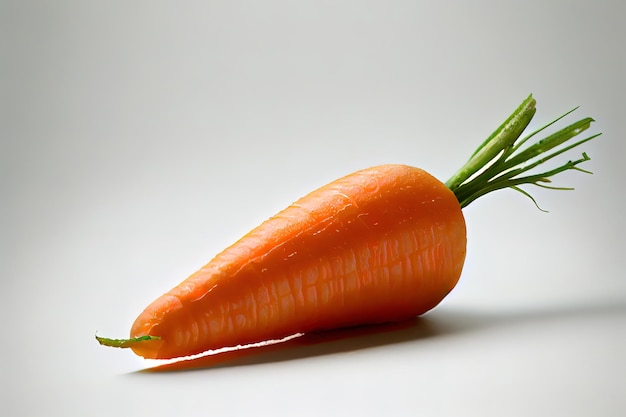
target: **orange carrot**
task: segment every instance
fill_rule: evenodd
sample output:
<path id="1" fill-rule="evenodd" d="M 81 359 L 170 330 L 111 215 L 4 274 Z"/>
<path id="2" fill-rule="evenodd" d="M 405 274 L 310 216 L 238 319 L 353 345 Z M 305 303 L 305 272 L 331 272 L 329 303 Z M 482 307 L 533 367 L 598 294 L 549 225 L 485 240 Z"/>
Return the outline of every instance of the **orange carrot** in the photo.
<path id="1" fill-rule="evenodd" d="M 413 317 L 434 307 L 455 285 L 460 275 L 465 255 L 465 225 L 460 206 L 453 193 L 434 177 L 416 168 L 398 165 L 388 165 L 360 171 L 336 181 L 306 196 L 252 231 L 182 283 L 150 305 L 138 318 L 132 328 L 131 337 L 146 335 L 160 336 L 161 340 L 133 345 L 135 352 L 144 357 L 167 358 L 198 353 L 211 349 L 282 338 L 296 333 L 375 322 L 398 320 Z"/>
<path id="2" fill-rule="evenodd" d="M 530 184 L 544 186 L 549 177 L 568 169 L 581 169 L 576 166 L 589 159 L 584 152 L 582 158 L 542 173 L 523 176 L 525 172 L 568 150 L 597 136 L 592 136 L 547 154 L 590 126 L 591 118 L 583 119 L 523 149 L 520 145 L 554 122 L 517 141 L 535 113 L 535 102 L 531 95 L 481 146 L 460 171 L 445 184 L 420 169 L 403 165 L 383 165 L 361 170 L 330 183 L 300 199 L 250 232 L 184 281 L 149 305 L 133 324 L 129 340 L 96 337 L 101 344 L 117 347 L 129 347 L 144 358 L 163 359 L 193 355 L 210 350 L 284 338 L 294 334 L 365 324 L 397 321 L 418 316 L 435 307 L 454 288 L 461 274 L 466 253 L 466 230 L 462 208 L 477 198 L 496 189 L 513 188 L 531 198 L 519 185 Z"/>

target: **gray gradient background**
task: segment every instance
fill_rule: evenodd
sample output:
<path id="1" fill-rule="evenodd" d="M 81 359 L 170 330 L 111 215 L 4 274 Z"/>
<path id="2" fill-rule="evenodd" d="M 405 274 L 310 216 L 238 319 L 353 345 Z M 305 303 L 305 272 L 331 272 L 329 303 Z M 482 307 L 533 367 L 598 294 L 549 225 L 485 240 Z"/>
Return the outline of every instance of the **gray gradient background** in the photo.
<path id="1" fill-rule="evenodd" d="M 519 2 L 329 1 L 180 2 L 0 1 L 0 114 L 1 200 L 0 325 L 1 331 L 0 414 L 4 416 L 134 415 L 242 415 L 617 416 L 626 414 L 626 282 L 624 272 L 623 187 L 626 9 L 622 1 L 540 1 Z M 232 366 L 170 374 L 138 374 L 133 372 L 152 365 L 128 352 L 101 348 L 93 339 L 94 333 L 123 337 L 142 308 L 256 224 L 310 190 L 358 168 L 392 162 L 418 165 L 445 181 L 479 144 L 531 91 L 539 102 L 535 126 L 579 104 L 578 117 L 592 115 L 603 137 L 583 147 L 593 158 L 586 166 L 595 174 L 565 173 L 556 184 L 577 186 L 574 192 L 535 191 L 546 215 L 517 193 L 505 191 L 485 198 L 467 209 L 469 257 L 460 284 L 442 305 L 413 326 L 386 340 L 377 333 L 291 350 Z"/>

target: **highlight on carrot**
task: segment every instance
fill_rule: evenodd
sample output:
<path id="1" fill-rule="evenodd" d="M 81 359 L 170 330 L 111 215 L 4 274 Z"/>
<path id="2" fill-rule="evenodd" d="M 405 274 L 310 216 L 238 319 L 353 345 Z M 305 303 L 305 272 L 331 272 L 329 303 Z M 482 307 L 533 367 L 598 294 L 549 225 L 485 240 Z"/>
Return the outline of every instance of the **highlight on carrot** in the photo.
<path id="1" fill-rule="evenodd" d="M 569 169 L 587 172 L 578 166 L 590 158 L 583 152 L 581 157 L 547 169 L 536 169 L 554 158 L 597 137 L 600 133 L 570 142 L 591 126 L 592 118 L 583 118 L 529 145 L 537 135 L 570 114 L 573 110 L 523 137 L 523 133 L 534 115 L 536 102 L 531 94 L 478 148 L 464 165 L 445 184 L 419 168 L 393 164 L 376 166 L 355 172 L 315 190 L 266 221 L 219 254 L 203 267 L 149 305 L 134 322 L 128 339 L 109 339 L 96 336 L 99 343 L 108 346 L 131 349 L 140 356 L 153 359 L 167 359 L 189 356 L 213 350 L 282 339 L 291 335 L 359 325 L 399 321 L 419 316 L 439 304 L 459 281 L 466 255 L 466 227 L 462 209 L 478 198 L 493 191 L 509 188 L 521 193 L 537 204 L 529 192 L 519 187 L 529 185 L 558 189 L 568 189 L 550 185 L 550 178 Z"/>

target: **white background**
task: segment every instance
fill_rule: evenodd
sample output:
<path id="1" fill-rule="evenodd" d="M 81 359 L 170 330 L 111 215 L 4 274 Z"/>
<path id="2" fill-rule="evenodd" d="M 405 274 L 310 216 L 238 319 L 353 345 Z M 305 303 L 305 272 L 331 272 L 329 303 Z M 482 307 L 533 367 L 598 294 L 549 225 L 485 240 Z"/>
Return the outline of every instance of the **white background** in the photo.
<path id="1" fill-rule="evenodd" d="M 0 123 L 1 191 L 0 415 L 6 416 L 135 415 L 226 416 L 276 415 L 573 416 L 621 416 L 626 414 L 626 298 L 623 187 L 626 7 L 622 1 L 209 1 L 205 2 L 115 1 L 1 1 Z M 578 105 L 582 106 L 569 121 L 589 115 L 597 120 L 592 129 L 604 135 L 582 148 L 593 158 L 586 166 L 595 175 L 567 172 L 555 184 L 576 187 L 574 192 L 532 190 L 546 214 L 517 192 L 503 191 L 483 198 L 465 210 L 468 227 L 468 260 L 459 286 L 437 309 L 411 324 L 325 335 L 176 372 L 136 372 L 156 365 L 125 351 L 99 347 L 93 334 L 125 338 L 135 317 L 150 301 L 173 286 L 251 228 L 308 191 L 361 167 L 392 162 L 420 166 L 445 181 L 530 92 L 539 100 L 535 127 Z"/>

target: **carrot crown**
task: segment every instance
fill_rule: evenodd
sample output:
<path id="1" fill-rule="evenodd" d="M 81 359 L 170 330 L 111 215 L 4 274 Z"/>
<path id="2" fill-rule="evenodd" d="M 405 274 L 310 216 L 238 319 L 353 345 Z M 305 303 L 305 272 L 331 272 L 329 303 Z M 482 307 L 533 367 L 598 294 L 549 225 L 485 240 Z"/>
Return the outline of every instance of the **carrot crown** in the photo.
<path id="1" fill-rule="evenodd" d="M 587 173 L 591 172 L 579 168 L 578 165 L 591 159 L 583 152 L 581 158 L 569 161 L 555 168 L 536 173 L 528 172 L 561 154 L 599 136 L 599 133 L 566 145 L 568 141 L 588 129 L 594 120 L 588 116 L 530 145 L 523 147 L 525 143 L 550 126 L 572 113 L 576 107 L 549 123 L 520 139 L 522 134 L 534 116 L 536 109 L 536 100 L 530 95 L 511 115 L 508 119 L 493 132 L 476 150 L 465 164 L 446 182 L 446 186 L 453 191 L 462 207 L 465 207 L 478 198 L 493 191 L 505 188 L 510 188 L 523 194 L 529 198 L 539 207 L 532 195 L 518 187 L 525 184 L 530 184 L 546 188 L 561 190 L 569 190 L 573 188 L 549 186 L 550 177 L 567 170 L 576 170 Z"/>

